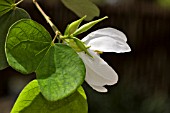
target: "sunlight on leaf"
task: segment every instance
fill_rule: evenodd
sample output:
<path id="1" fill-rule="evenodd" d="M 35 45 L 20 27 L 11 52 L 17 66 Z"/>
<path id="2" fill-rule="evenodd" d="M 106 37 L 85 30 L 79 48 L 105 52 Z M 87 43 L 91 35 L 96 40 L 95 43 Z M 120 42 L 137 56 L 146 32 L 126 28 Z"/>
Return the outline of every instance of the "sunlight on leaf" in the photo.
<path id="1" fill-rule="evenodd" d="M 52 102 L 51 101 L 47 101 L 42 95 L 40 91 L 39 86 L 37 80 L 34 80 L 28 84 L 23 90 L 20 94 L 15 104 L 12 109 L 11 113 L 87 113 L 88 109 L 87 106 L 87 102 L 86 98 L 85 93 L 82 87 L 78 88 L 78 90 L 76 91 L 71 95 L 61 100 Z"/>
<path id="2" fill-rule="evenodd" d="M 76 52 L 71 48 L 68 46 L 64 44 L 51 44 L 52 40 L 50 35 L 43 26 L 32 20 L 28 19 L 23 19 L 14 24 L 10 29 L 7 37 L 6 44 L 6 52 L 7 58 L 9 65 L 20 72 L 24 74 L 28 74 L 34 72 L 35 72 L 40 86 L 40 89 L 45 98 L 52 101 L 55 101 L 66 97 L 72 93 L 83 83 L 85 75 L 85 67 L 83 62 Z"/>

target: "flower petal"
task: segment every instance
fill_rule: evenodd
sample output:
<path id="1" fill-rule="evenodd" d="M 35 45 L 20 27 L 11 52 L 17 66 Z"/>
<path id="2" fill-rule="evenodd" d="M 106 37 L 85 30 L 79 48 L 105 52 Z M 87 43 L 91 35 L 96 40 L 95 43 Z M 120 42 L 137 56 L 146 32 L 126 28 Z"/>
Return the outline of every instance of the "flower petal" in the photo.
<path id="1" fill-rule="evenodd" d="M 107 92 L 107 89 L 106 88 L 102 86 L 90 85 L 93 89 L 99 92 Z"/>
<path id="2" fill-rule="evenodd" d="M 95 53 L 93 51 L 89 50 L 89 52 L 93 57 L 93 58 L 89 56 L 83 52 L 79 53 L 79 55 L 82 59 L 84 61 L 86 68 L 86 75 L 85 79 L 87 83 L 91 86 L 92 85 L 97 86 L 112 85 L 116 83 L 117 83 L 118 79 L 118 76 L 114 70 L 102 59 Z"/>
<path id="3" fill-rule="evenodd" d="M 114 52 L 119 53 L 132 51 L 131 50 L 129 46 L 126 42 L 127 40 L 126 36 L 122 32 L 117 30 L 113 28 L 102 28 L 104 29 L 100 29 L 89 34 L 84 38 L 81 40 L 84 41 L 88 46 L 92 46 L 89 48 L 92 50 L 97 50 L 105 52 Z"/>
<path id="4" fill-rule="evenodd" d="M 99 29 L 95 31 L 90 33 L 89 35 L 94 36 L 94 35 L 107 36 L 111 37 L 116 36 L 118 37 L 116 38 L 119 38 L 125 41 L 126 43 L 127 39 L 124 33 L 116 29 L 108 27 L 109 28 L 105 28 Z M 82 41 L 86 41 L 90 39 L 88 38 L 94 38 L 92 37 L 86 37 L 82 39 Z"/>

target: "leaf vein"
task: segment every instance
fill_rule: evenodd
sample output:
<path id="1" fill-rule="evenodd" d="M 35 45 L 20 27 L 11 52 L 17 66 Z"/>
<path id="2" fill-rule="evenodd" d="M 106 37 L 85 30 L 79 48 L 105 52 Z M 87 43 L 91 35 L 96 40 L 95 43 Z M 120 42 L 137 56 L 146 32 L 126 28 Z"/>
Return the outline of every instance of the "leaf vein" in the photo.
<path id="1" fill-rule="evenodd" d="M 34 28 L 42 34 L 43 34 L 42 36 L 46 39 L 49 40 L 48 37 L 44 36 L 44 35 L 43 32 L 38 29 L 37 27 L 27 23 L 28 22 L 23 22 L 26 24 Z M 51 40 L 50 39 L 50 41 L 51 41 Z"/>

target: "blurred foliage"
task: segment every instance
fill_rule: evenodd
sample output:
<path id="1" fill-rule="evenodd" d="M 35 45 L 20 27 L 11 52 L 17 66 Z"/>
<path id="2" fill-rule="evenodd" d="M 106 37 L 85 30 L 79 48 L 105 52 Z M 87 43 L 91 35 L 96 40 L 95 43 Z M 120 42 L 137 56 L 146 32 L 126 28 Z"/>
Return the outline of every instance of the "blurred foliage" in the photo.
<path id="1" fill-rule="evenodd" d="M 105 0 L 91 0 L 92 2 L 98 5 L 101 5 L 107 1 Z"/>
<path id="2" fill-rule="evenodd" d="M 86 17 L 85 20 L 89 20 L 88 21 L 93 19 L 94 17 L 99 16 L 100 12 L 99 8 L 94 4 L 90 1 L 88 0 L 82 0 L 84 1 L 76 0 L 61 0 L 65 6 L 76 14 L 77 16 L 82 17 L 86 15 L 87 15 L 87 19 Z"/>
<path id="3" fill-rule="evenodd" d="M 167 8 L 170 8 L 170 0 L 157 0 L 160 5 Z"/>

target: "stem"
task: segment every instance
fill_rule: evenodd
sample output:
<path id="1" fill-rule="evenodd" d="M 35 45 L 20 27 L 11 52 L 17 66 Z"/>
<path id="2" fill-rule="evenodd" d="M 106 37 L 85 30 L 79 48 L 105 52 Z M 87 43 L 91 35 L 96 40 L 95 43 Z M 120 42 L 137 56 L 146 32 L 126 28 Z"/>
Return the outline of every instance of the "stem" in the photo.
<path id="1" fill-rule="evenodd" d="M 33 0 L 34 5 L 34 3 L 38 10 L 41 12 L 42 15 L 44 16 L 44 18 L 46 19 L 47 23 L 49 23 L 50 26 L 50 25 L 54 32 L 55 32 L 56 35 L 60 35 L 60 32 L 56 26 L 52 23 L 52 21 L 50 20 L 50 17 L 45 14 L 45 12 L 42 9 L 39 4 L 38 4 L 36 0 Z M 57 36 L 54 36 L 57 37 Z M 56 39 L 56 38 L 55 39 Z"/>
<path id="2" fill-rule="evenodd" d="M 60 39 L 58 38 L 59 32 L 57 30 L 54 38 L 53 37 L 52 43 L 54 44 L 56 39 L 58 39 L 60 43 Z"/>
<path id="3" fill-rule="evenodd" d="M 20 4 L 20 3 L 24 1 L 25 0 L 21 0 L 19 1 L 14 5 L 16 6 Z"/>

